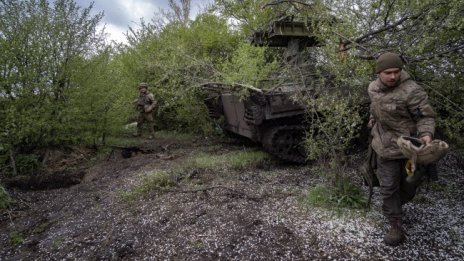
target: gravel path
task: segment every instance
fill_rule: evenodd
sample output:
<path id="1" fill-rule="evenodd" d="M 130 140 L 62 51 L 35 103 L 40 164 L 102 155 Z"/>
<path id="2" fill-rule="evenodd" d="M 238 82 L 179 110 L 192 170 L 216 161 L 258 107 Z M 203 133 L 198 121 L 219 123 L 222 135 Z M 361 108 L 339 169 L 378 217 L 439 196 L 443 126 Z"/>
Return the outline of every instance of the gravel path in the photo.
<path id="1" fill-rule="evenodd" d="M 192 188 L 192 184 L 211 189 L 194 192 L 169 192 L 162 194 L 151 193 L 144 197 L 129 202 L 122 199 L 121 193 L 135 186 L 146 173 L 174 167 L 189 154 L 198 152 L 202 146 L 178 146 L 176 161 L 153 160 L 153 154 L 139 155 L 128 160 L 117 158 L 100 163 L 89 169 L 83 183 L 72 187 L 45 191 L 12 191 L 21 203 L 17 208 L 3 215 L 0 225 L 0 260 L 464 260 L 463 157 L 452 153 L 439 163 L 439 181 L 423 187 L 414 201 L 405 206 L 405 228 L 408 234 L 406 242 L 397 248 L 383 245 L 383 236 L 386 231 L 386 220 L 382 217 L 379 190 L 375 190 L 371 210 L 340 214 L 322 209 L 305 207 L 301 202 L 301 195 L 305 193 L 308 187 L 321 182 L 321 178 L 311 174 L 311 168 L 307 166 L 300 167 L 271 165 L 237 171 L 230 170 L 216 171 L 198 171 L 188 184 L 180 184 L 180 189 Z"/>

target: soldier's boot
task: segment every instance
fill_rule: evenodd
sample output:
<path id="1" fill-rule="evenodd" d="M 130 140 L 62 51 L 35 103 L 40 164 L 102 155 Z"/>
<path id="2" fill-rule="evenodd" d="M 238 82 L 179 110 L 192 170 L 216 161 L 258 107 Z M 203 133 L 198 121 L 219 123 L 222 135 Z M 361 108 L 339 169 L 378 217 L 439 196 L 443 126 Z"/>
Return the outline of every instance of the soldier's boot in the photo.
<path id="1" fill-rule="evenodd" d="M 151 140 L 152 139 L 154 139 L 155 135 L 154 126 L 152 125 L 151 124 L 149 128 L 150 130 L 150 136 L 147 138 Z"/>
<path id="2" fill-rule="evenodd" d="M 150 132 L 150 136 L 149 134 L 148 139 L 152 140 L 153 138 L 154 140 L 155 134 L 154 130 L 153 132 Z"/>
<path id="3" fill-rule="evenodd" d="M 386 235 L 385 234 L 384 240 L 385 244 L 391 246 L 396 246 L 403 242 L 405 238 L 404 232 L 402 226 L 402 219 L 400 218 L 390 218 L 389 221 L 390 228 Z"/>
<path id="4" fill-rule="evenodd" d="M 142 130 L 143 132 L 142 126 L 139 122 L 137 125 L 137 130 L 136 134 L 132 135 L 135 137 L 141 137 L 142 135 Z"/>

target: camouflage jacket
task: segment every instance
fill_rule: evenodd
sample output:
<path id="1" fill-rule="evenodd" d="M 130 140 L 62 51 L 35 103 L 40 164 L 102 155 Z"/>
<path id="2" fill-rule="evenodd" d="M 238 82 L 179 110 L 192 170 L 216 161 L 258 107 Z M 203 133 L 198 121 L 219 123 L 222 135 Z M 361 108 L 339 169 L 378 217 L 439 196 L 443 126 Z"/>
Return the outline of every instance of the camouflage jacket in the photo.
<path id="1" fill-rule="evenodd" d="M 137 110 L 139 110 L 141 112 L 151 112 L 155 106 L 156 104 L 156 102 L 152 93 L 148 92 L 145 94 L 140 94 L 136 102 L 137 104 Z"/>
<path id="2" fill-rule="evenodd" d="M 413 136 L 420 137 L 428 134 L 433 137 L 435 129 L 435 113 L 429 103 L 427 94 L 410 76 L 407 72 L 402 71 L 399 85 L 395 87 L 390 87 L 386 86 L 378 79 L 370 83 L 368 88 L 368 92 L 371 102 L 370 109 L 371 117 L 374 117 L 376 122 L 371 131 L 372 139 L 371 146 L 378 155 L 386 159 L 398 159 L 405 158 L 399 149 L 396 140 L 401 136 Z"/>

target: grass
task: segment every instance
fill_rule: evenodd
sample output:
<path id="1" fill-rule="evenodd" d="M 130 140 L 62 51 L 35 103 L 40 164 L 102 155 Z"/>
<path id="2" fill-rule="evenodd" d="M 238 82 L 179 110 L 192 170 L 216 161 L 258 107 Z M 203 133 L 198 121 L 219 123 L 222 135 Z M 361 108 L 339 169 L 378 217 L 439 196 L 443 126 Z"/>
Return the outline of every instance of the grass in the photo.
<path id="1" fill-rule="evenodd" d="M 443 192 L 447 190 L 447 185 L 443 183 L 435 182 L 429 182 L 431 183 L 427 184 L 428 188 L 430 188 L 432 191 Z"/>
<path id="2" fill-rule="evenodd" d="M 158 130 L 160 131 L 155 131 L 155 138 L 166 139 L 173 139 L 182 141 L 183 140 L 191 140 L 195 138 L 195 134 L 176 132 L 177 131 Z M 124 136 L 131 137 L 135 134 L 137 133 L 137 129 L 136 124 L 134 121 L 133 123 L 125 125 L 120 133 Z M 145 125 L 143 131 L 144 136 L 149 136 L 148 131 Z"/>
<path id="3" fill-rule="evenodd" d="M 133 137 L 131 133 L 130 135 L 116 136 L 106 137 L 106 146 L 110 148 L 112 146 L 125 147 L 138 146 L 143 143 L 147 141 L 145 138 Z M 159 131 L 155 133 L 155 139 L 168 140 L 172 139 L 180 141 L 185 140 L 192 140 L 196 137 L 194 135 L 186 133 L 181 133 L 169 131 Z M 146 133 L 144 133 L 144 137 L 147 137 L 149 135 Z"/>
<path id="4" fill-rule="evenodd" d="M 175 186 L 179 181 L 183 179 L 193 170 L 211 170 L 215 171 L 228 170 L 241 170 L 258 163 L 269 159 L 269 155 L 264 152 L 256 150 L 241 150 L 239 151 L 233 151 L 220 155 L 201 152 L 188 158 L 177 167 L 169 170 L 170 171 L 158 171 L 150 173 L 143 178 L 140 184 L 130 190 L 121 192 L 120 195 L 125 201 L 132 201 L 144 196 L 152 192 L 161 193 Z"/>
<path id="5" fill-rule="evenodd" d="M 17 246 L 23 243 L 25 239 L 24 236 L 25 235 L 21 232 L 15 232 L 10 235 L 9 241 L 12 246 Z"/>
<path id="6" fill-rule="evenodd" d="M 130 190 L 121 192 L 120 194 L 123 199 L 127 201 L 132 201 L 147 194 L 151 192 L 162 192 L 172 187 L 177 183 L 173 179 L 173 175 L 165 171 L 156 171 L 149 174 L 143 177 L 141 184 Z"/>
<path id="7" fill-rule="evenodd" d="M 424 204 L 431 203 L 431 200 L 426 196 L 422 194 L 418 194 L 417 196 L 416 194 L 412 201 L 417 204 Z"/>
<path id="8" fill-rule="evenodd" d="M 363 209 L 367 207 L 367 203 L 366 196 L 358 187 L 345 180 L 337 182 L 338 184 L 333 185 L 323 184 L 319 184 L 314 187 L 310 189 L 303 201 L 305 205 L 320 207 L 332 210 L 349 209 Z"/>
<path id="9" fill-rule="evenodd" d="M 186 133 L 182 133 L 171 131 L 167 131 L 161 130 L 163 131 L 159 131 L 155 132 L 155 140 L 156 138 L 163 139 L 173 139 L 181 141 L 189 140 L 193 140 L 195 137 L 195 135 L 194 134 Z"/>
<path id="10" fill-rule="evenodd" d="M 10 196 L 6 191 L 3 186 L 0 185 L 0 210 L 5 209 L 7 209 L 13 202 L 13 201 Z"/>
<path id="11" fill-rule="evenodd" d="M 141 143 L 141 139 L 134 137 L 126 137 L 120 136 L 118 137 L 108 137 L 106 140 L 106 144 L 109 146 L 135 146 L 140 144 Z"/>
<path id="12" fill-rule="evenodd" d="M 201 240 L 193 240 L 189 242 L 192 247 L 192 248 L 196 249 L 200 249 L 204 248 L 205 245 L 204 244 Z"/>
<path id="13" fill-rule="evenodd" d="M 269 159 L 269 155 L 263 151 L 255 150 L 242 150 L 238 151 L 231 151 L 231 152 L 219 155 L 210 154 L 202 152 L 192 157 L 187 160 L 186 165 L 190 168 L 197 168 L 213 170 L 225 170 L 229 169 L 234 170 L 241 170 L 258 163 L 263 161 Z"/>
<path id="14" fill-rule="evenodd" d="M 46 231 L 49 225 L 50 224 L 46 222 L 38 224 L 35 228 L 34 226 L 34 229 L 32 231 L 33 234 L 40 234 Z"/>

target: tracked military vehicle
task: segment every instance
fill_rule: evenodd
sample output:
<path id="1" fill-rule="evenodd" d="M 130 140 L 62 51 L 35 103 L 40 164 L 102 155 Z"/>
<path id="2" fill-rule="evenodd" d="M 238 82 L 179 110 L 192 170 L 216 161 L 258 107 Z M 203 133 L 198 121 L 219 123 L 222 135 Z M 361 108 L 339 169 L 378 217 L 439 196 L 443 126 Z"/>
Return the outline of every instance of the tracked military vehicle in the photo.
<path id="1" fill-rule="evenodd" d="M 211 119 L 224 118 L 222 129 L 228 132 L 234 133 L 261 144 L 265 150 L 283 160 L 296 163 L 305 163 L 307 158 L 302 142 L 305 135 L 305 126 L 304 122 L 305 108 L 302 104 L 296 103 L 292 97 L 296 94 L 311 91 L 311 86 L 316 79 L 310 75 L 304 75 L 296 82 L 281 76 L 275 85 L 268 89 L 239 84 L 226 84 L 215 82 L 209 82 L 201 85 L 209 94 L 205 102 Z M 314 46 L 318 44 L 317 40 L 311 35 L 306 22 L 297 22 L 287 19 L 273 22 L 267 30 L 257 32 L 251 37 L 251 42 L 257 46 L 286 47 L 284 54 L 285 64 L 292 64 L 301 71 L 311 72 L 311 64 L 306 64 L 299 54 L 304 48 Z M 238 89 L 247 89 L 249 94 L 245 98 L 238 96 Z"/>

